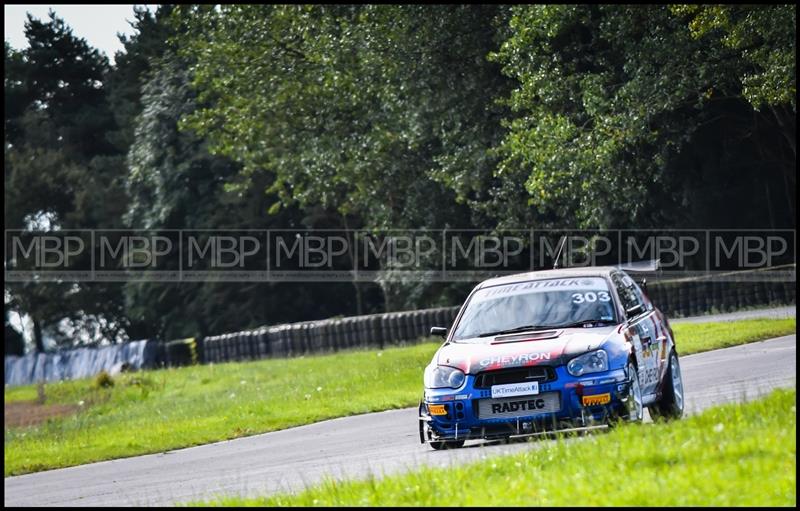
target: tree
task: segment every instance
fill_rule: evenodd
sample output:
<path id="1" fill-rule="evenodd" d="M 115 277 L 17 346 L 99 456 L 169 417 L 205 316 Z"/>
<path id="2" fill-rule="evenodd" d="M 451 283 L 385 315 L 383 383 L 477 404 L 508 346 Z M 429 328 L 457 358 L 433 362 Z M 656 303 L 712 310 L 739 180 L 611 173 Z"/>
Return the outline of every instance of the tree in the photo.
<path id="1" fill-rule="evenodd" d="M 260 174 L 271 175 L 269 191 L 277 196 L 272 212 L 292 204 L 305 208 L 320 205 L 341 228 L 380 228 L 467 227 L 473 224 L 468 204 L 482 177 L 489 175 L 493 162 L 486 152 L 496 138 L 498 113 L 491 97 L 506 81 L 484 57 L 495 41 L 494 19 L 504 10 L 494 6 L 224 6 L 218 11 L 180 11 L 181 20 L 190 25 L 195 36 L 183 49 L 197 60 L 193 82 L 206 106 L 188 117 L 183 125 L 208 138 L 211 151 L 240 161 L 244 180 Z M 425 301 L 423 291 L 393 293 L 388 282 L 382 284 L 389 308 L 418 306 Z M 411 302 L 398 302 L 390 296 L 420 297 Z"/>
<path id="2" fill-rule="evenodd" d="M 796 110 L 796 5 L 743 6 L 739 5 L 676 5 L 671 7 L 671 11 L 687 23 L 692 37 L 720 48 L 729 48 L 740 62 L 738 77 L 742 86 L 742 96 L 756 109 L 786 105 Z"/>
<path id="3" fill-rule="evenodd" d="M 113 128 L 113 119 L 101 87 L 108 68 L 108 60 L 77 36 L 51 11 L 48 22 L 29 17 L 25 29 L 29 47 L 18 52 L 6 45 L 6 92 L 5 143 L 5 229 L 50 230 L 114 226 L 115 218 L 120 219 L 126 202 L 118 180 L 120 168 L 106 165 L 108 157 L 113 155 L 115 148 L 105 140 L 105 133 Z M 119 287 L 93 283 L 57 282 L 7 283 L 6 290 L 11 293 L 17 312 L 30 315 L 33 322 L 36 349 L 44 350 L 43 336 L 48 334 L 58 342 L 72 343 L 75 339 L 63 327 L 81 325 L 112 340 L 118 339 L 125 321 L 121 311 L 122 298 Z"/>
<path id="4" fill-rule="evenodd" d="M 191 63 L 168 51 L 160 59 L 152 62 L 150 79 L 143 85 L 141 101 L 147 106 L 136 119 L 134 140 L 128 156 L 128 190 L 131 200 L 126 220 L 131 229 L 211 229 L 224 234 L 245 227 L 249 229 L 267 229 L 273 227 L 286 227 L 299 222 L 304 214 L 293 207 L 288 207 L 271 216 L 265 212 L 274 198 L 264 193 L 266 176 L 255 176 L 250 187 L 238 186 L 232 189 L 225 185 L 236 181 L 240 166 L 226 157 L 208 153 L 207 142 L 192 132 L 178 130 L 179 120 L 198 108 L 195 92 L 190 86 Z M 161 338 L 170 338 L 219 333 L 275 322 L 304 319 L 314 315 L 350 313 L 351 304 L 341 298 L 341 291 L 335 286 L 322 287 L 294 284 L 211 282 L 184 282 L 178 283 L 130 282 L 125 285 L 128 313 L 131 318 L 152 328 L 149 335 Z"/>
<path id="5" fill-rule="evenodd" d="M 752 106 L 775 101 L 794 112 L 794 102 L 786 103 L 794 88 L 794 8 L 723 7 L 707 10 L 691 8 L 562 5 L 558 6 L 515 6 L 510 23 L 511 35 L 491 57 L 504 65 L 503 71 L 519 83 L 507 101 L 516 114 L 506 122 L 509 131 L 497 149 L 502 158 L 496 172 L 498 176 L 523 174 L 532 205 L 563 224 L 574 223 L 583 227 L 651 226 L 677 223 L 709 227 L 708 218 L 693 216 L 687 205 L 698 203 L 694 194 L 723 173 L 717 165 L 691 161 L 712 152 L 734 164 L 745 155 L 751 166 L 727 169 L 731 192 L 758 211 L 758 217 L 747 217 L 754 209 L 742 208 L 742 217 L 729 215 L 719 221 L 741 226 L 765 217 L 764 205 L 743 190 L 756 176 L 765 174 L 775 184 L 775 165 L 757 156 L 774 140 L 775 132 L 794 135 L 794 116 L 781 116 L 785 124 L 769 130 L 759 125 L 771 123 Z M 731 26 L 722 22 L 727 14 L 740 21 Z M 716 25 L 728 27 L 730 37 L 721 36 Z M 745 142 L 747 155 L 730 148 Z M 689 21 L 674 13 L 697 14 Z M 780 48 L 777 57 L 770 54 L 773 43 Z M 783 17 L 773 30 L 769 20 Z M 725 183 L 716 183 L 716 190 L 725 189 Z M 712 17 L 714 23 L 697 23 Z M 787 159 L 777 164 L 786 168 Z M 722 203 L 733 198 L 727 193 Z M 697 146 L 699 141 L 712 147 Z"/>
<path id="6" fill-rule="evenodd" d="M 775 186 L 786 191 L 789 219 L 795 219 L 796 196 L 788 191 L 796 187 L 796 5 L 742 6 L 712 6 L 678 5 L 672 7 L 672 12 L 688 24 L 692 37 L 722 53 L 726 50 L 738 62 L 736 78 L 741 85 L 741 91 L 736 91 L 755 111 L 745 109 L 745 116 L 751 121 L 743 138 L 750 138 L 755 141 L 755 149 L 759 160 L 777 162 L 784 182 Z"/>
<path id="7" fill-rule="evenodd" d="M 6 356 L 11 355 L 22 356 L 24 353 L 24 338 L 11 324 L 10 315 L 13 310 L 10 303 L 4 303 L 4 314 L 5 348 L 4 352 Z"/>

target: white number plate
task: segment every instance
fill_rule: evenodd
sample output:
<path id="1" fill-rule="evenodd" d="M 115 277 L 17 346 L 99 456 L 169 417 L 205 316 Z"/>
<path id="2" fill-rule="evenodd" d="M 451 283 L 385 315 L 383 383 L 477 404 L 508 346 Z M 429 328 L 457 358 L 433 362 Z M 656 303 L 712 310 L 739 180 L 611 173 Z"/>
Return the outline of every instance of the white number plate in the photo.
<path id="1" fill-rule="evenodd" d="M 512 384 L 496 385 L 491 387 L 491 398 L 497 398 L 510 397 L 528 395 L 535 395 L 539 394 L 538 382 L 534 381 L 532 382 L 516 383 Z"/>
<path id="2" fill-rule="evenodd" d="M 500 399 L 480 399 L 478 402 L 478 419 L 489 419 L 523 417 L 533 416 L 538 414 L 559 412 L 560 408 L 560 398 L 558 392 L 546 392 L 534 397 L 516 397 Z"/>

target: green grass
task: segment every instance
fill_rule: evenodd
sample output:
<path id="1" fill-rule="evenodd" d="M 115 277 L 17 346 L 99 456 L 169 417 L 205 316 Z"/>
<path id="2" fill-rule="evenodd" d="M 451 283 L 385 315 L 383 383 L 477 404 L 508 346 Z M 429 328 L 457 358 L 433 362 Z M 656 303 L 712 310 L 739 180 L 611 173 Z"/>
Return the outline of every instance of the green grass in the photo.
<path id="1" fill-rule="evenodd" d="M 111 389 L 94 389 L 91 379 L 46 385 L 47 403 L 84 403 L 85 411 L 69 417 L 51 420 L 36 427 L 5 429 L 5 476 L 202 444 L 310 423 L 330 418 L 408 406 L 416 403 L 421 393 L 421 372 L 438 346 L 434 342 L 414 346 L 371 351 L 347 352 L 321 356 L 185 367 L 120 375 Z M 31 395 L 27 388 L 6 389 L 6 402 Z"/>
<path id="2" fill-rule="evenodd" d="M 672 325 L 679 354 L 684 355 L 728 347 L 750 342 L 796 333 L 796 318 L 787 319 L 753 319 L 725 322 L 695 323 L 685 323 Z"/>
<path id="3" fill-rule="evenodd" d="M 250 499 L 228 498 L 199 505 L 272 506 L 663 506 L 796 506 L 796 390 L 778 390 L 760 401 L 716 407 L 690 418 L 670 423 L 631 425 L 582 438 L 543 443 L 540 448 L 513 455 L 498 456 L 456 468 L 430 468 L 377 480 L 335 482 L 330 480 L 297 494 Z"/>
<path id="4" fill-rule="evenodd" d="M 116 377 L 114 386 L 107 389 L 95 388 L 92 378 L 46 385 L 46 403 L 76 404 L 83 402 L 82 411 L 71 416 L 53 419 L 34 427 L 5 429 L 4 468 L 6 476 L 192 446 L 306 424 L 331 418 L 416 405 L 422 392 L 422 371 L 439 345 L 429 341 L 418 345 L 378 350 L 344 352 L 307 357 L 186 367 L 126 374 Z M 796 332 L 795 320 L 762 320 L 726 323 L 674 325 L 680 355 Z M 5 388 L 5 402 L 35 399 L 35 386 Z"/>

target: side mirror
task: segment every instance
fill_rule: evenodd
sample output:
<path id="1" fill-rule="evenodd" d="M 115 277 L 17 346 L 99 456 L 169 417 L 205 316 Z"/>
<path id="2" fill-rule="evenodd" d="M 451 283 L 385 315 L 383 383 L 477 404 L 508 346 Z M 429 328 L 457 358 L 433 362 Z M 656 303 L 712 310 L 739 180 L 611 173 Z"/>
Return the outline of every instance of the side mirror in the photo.
<path id="1" fill-rule="evenodd" d="M 638 304 L 628 309 L 626 309 L 626 313 L 629 318 L 637 316 L 645 311 L 643 304 Z"/>
<path id="2" fill-rule="evenodd" d="M 444 327 L 431 327 L 430 332 L 431 335 L 437 336 L 446 337 L 448 329 Z"/>
<path id="3" fill-rule="evenodd" d="M 645 278 L 644 277 L 640 283 L 640 287 L 642 291 L 646 293 L 647 287 L 647 279 Z"/>

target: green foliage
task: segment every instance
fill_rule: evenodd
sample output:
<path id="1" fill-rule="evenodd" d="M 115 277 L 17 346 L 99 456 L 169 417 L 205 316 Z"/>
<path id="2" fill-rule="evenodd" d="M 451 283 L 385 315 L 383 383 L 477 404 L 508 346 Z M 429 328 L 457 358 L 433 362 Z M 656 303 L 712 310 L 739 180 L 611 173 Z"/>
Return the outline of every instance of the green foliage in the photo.
<path id="1" fill-rule="evenodd" d="M 53 230 L 117 225 L 126 203 L 120 180 L 120 167 L 109 164 L 115 149 L 105 140 L 105 133 L 115 125 L 102 86 L 109 67 L 107 59 L 71 31 L 52 11 L 48 21 L 42 21 L 29 17 L 24 29 L 30 46 L 20 51 L 5 46 L 6 111 L 5 116 L 5 228 L 10 229 Z M 38 350 L 44 350 L 43 335 L 48 334 L 59 343 L 73 344 L 73 340 L 61 327 L 62 320 L 87 332 L 90 339 L 100 335 L 113 341 L 124 336 L 125 317 L 121 312 L 121 294 L 118 286 L 101 284 L 79 285 L 69 282 L 59 283 L 22 282 L 5 285 L 13 309 L 29 315 L 33 319 L 35 343 Z"/>
<path id="2" fill-rule="evenodd" d="M 183 127 L 192 129 L 208 140 L 211 151 L 242 163 L 241 178 L 226 185 L 233 191 L 249 187 L 260 177 L 273 201 L 267 211 L 273 214 L 292 206 L 325 214 L 308 227 L 381 228 L 471 227 L 484 212 L 476 206 L 484 192 L 479 184 L 490 177 L 493 160 L 486 151 L 498 140 L 499 111 L 492 97 L 507 82 L 484 56 L 495 45 L 496 31 L 492 23 L 504 10 L 493 6 L 257 6 L 235 5 L 216 10 L 184 8 L 175 13 L 179 23 L 188 24 L 194 37 L 183 44 L 182 53 L 195 61 L 194 82 L 202 108 L 184 118 Z M 384 305 L 388 310 L 421 307 L 449 291 L 427 282 L 405 283 L 381 281 Z"/>
<path id="3" fill-rule="evenodd" d="M 135 138 L 128 155 L 129 176 L 126 184 L 132 201 L 126 216 L 127 223 L 135 228 L 150 229 L 167 227 L 208 228 L 218 223 L 213 221 L 220 198 L 213 196 L 221 187 L 217 183 L 229 179 L 237 169 L 224 158 L 214 158 L 205 151 L 203 141 L 190 133 L 178 132 L 177 123 L 181 116 L 193 112 L 195 108 L 194 95 L 188 87 L 188 69 L 168 53 L 142 88 L 142 101 L 149 106 L 135 121 Z"/>
<path id="4" fill-rule="evenodd" d="M 100 389 L 101 388 L 108 388 L 114 386 L 114 380 L 109 373 L 104 370 L 95 376 L 93 383 L 94 388 Z"/>
<path id="5" fill-rule="evenodd" d="M 166 21 L 172 13 L 174 7 L 170 5 L 160 5 L 153 12 L 144 7 L 134 7 L 134 19 L 133 26 L 137 31 L 131 36 L 119 36 L 125 50 L 115 53 L 115 63 L 103 86 L 107 89 L 109 101 L 113 106 L 113 112 L 118 129 L 108 134 L 107 138 L 120 150 L 124 159 L 134 139 L 135 119 L 143 110 L 142 87 L 151 76 L 159 60 L 171 47 L 168 42 L 175 34 L 174 27 Z"/>
<path id="6" fill-rule="evenodd" d="M 796 5 L 760 5 L 756 6 L 728 5 L 671 5 L 671 11 L 687 20 L 693 37 L 707 44 L 732 49 L 740 65 L 738 77 L 742 84 L 742 95 L 756 108 L 789 104 L 796 110 Z"/>
<path id="7" fill-rule="evenodd" d="M 667 6 L 538 6 L 515 6 L 510 22 L 511 35 L 491 58 L 503 64 L 503 72 L 519 81 L 517 87 L 506 101 L 517 115 L 507 121 L 509 130 L 497 152 L 503 157 L 496 171 L 499 176 L 523 171 L 531 205 L 554 214 L 555 218 L 589 228 L 663 223 L 665 211 L 679 206 L 677 191 L 686 184 L 684 176 L 673 176 L 669 168 L 676 156 L 695 140 L 704 125 L 712 123 L 719 116 L 737 119 L 736 110 L 729 105 L 720 110 L 719 101 L 746 98 L 758 106 L 764 101 L 786 103 L 789 94 L 794 95 L 794 6 L 790 13 L 754 7 L 740 8 L 749 12 L 721 43 L 712 39 L 729 8 L 671 8 Z M 698 13 L 693 23 L 685 21 L 674 12 Z M 751 74 L 753 62 L 765 67 L 764 73 Z M 779 45 L 778 56 L 773 56 L 771 43 Z M 788 134 L 794 129 L 794 123 L 781 129 Z M 783 18 L 772 29 L 771 18 Z M 711 16 L 714 23 L 696 23 Z"/>
<path id="8" fill-rule="evenodd" d="M 483 57 L 493 43 L 493 30 L 487 24 L 499 9 L 486 7 L 373 6 L 236 6 L 210 11 L 177 14 L 191 19 L 197 35 L 184 49 L 197 60 L 194 82 L 206 107 L 186 119 L 185 125 L 208 137 L 213 151 L 241 161 L 245 178 L 267 171 L 275 177 L 268 190 L 277 194 L 279 202 L 270 212 L 294 203 L 304 206 L 318 205 L 364 222 L 367 227 L 423 227 L 457 221 L 457 210 L 437 179 L 459 189 L 468 186 L 461 182 L 489 172 L 490 162 L 484 155 L 493 138 L 497 115 L 485 90 L 495 90 L 500 79 Z M 434 201 L 442 204 L 440 208 L 422 207 Z"/>
<path id="9" fill-rule="evenodd" d="M 151 62 L 149 78 L 142 87 L 142 102 L 148 106 L 135 119 L 134 141 L 128 154 L 127 165 L 129 172 L 127 183 L 130 205 L 125 217 L 129 226 L 138 229 L 176 228 L 229 230 L 244 227 L 249 229 L 281 227 L 297 222 L 300 216 L 295 208 L 288 207 L 275 215 L 267 215 L 266 210 L 274 197 L 263 193 L 269 175 L 254 176 L 250 185 L 228 186 L 239 181 L 240 166 L 226 157 L 210 154 L 205 140 L 191 131 L 178 130 L 180 118 L 195 113 L 198 107 L 196 95 L 190 87 L 190 65 L 171 51 Z M 293 309 L 297 320 L 309 317 L 303 308 L 309 305 L 308 294 L 315 291 L 307 286 L 301 291 L 287 292 L 286 287 L 265 283 L 253 284 L 246 293 L 236 283 L 181 283 L 130 282 L 124 285 L 128 314 L 139 322 L 149 324 L 151 333 L 165 339 L 209 334 L 260 326 Z M 339 288 L 332 287 L 318 296 L 340 292 Z M 326 313 L 324 306 L 316 308 L 317 315 Z"/>

